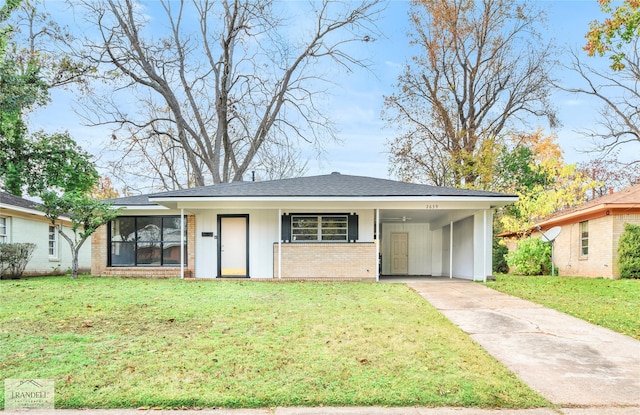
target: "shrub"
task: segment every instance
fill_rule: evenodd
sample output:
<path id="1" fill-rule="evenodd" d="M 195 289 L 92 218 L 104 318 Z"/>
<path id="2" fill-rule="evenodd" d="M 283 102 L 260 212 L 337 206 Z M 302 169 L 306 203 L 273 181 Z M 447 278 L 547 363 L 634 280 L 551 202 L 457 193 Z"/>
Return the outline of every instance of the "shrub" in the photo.
<path id="1" fill-rule="evenodd" d="M 550 243 L 546 243 L 538 238 L 529 238 L 518 241 L 517 250 L 508 253 L 506 257 L 507 263 L 515 275 L 538 275 L 549 274 L 551 267 L 551 247 Z"/>
<path id="2" fill-rule="evenodd" d="M 0 244 L 0 277 L 19 278 L 22 274 L 32 256 L 33 252 L 37 246 L 32 243 L 6 243 L 4 244 Z"/>
<path id="3" fill-rule="evenodd" d="M 509 267 L 506 260 L 506 256 L 509 251 L 505 245 L 501 243 L 499 238 L 493 238 L 493 247 L 492 251 L 493 263 L 493 273 L 509 273 Z"/>
<path id="4" fill-rule="evenodd" d="M 627 223 L 625 226 L 625 231 L 621 236 L 619 242 L 618 253 L 620 277 L 623 278 L 640 278 L 640 225 L 636 225 Z"/>

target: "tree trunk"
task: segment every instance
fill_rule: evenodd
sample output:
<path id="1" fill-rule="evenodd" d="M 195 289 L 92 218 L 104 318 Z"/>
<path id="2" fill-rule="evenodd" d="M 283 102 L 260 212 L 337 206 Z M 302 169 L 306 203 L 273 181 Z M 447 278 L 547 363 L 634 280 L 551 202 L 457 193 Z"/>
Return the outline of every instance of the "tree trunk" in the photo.
<path id="1" fill-rule="evenodd" d="M 77 279 L 78 275 L 78 263 L 79 249 L 79 245 L 76 249 L 72 249 L 72 265 L 71 272 L 72 270 L 71 277 L 73 279 Z"/>

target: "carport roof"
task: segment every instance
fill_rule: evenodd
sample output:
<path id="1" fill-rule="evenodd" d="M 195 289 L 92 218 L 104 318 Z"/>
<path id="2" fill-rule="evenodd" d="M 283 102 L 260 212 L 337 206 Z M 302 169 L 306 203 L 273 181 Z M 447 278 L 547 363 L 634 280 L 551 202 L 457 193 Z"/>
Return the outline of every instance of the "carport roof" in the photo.
<path id="1" fill-rule="evenodd" d="M 427 197 L 431 196 L 454 197 L 510 198 L 515 196 L 501 193 L 417 184 L 370 177 L 343 175 L 339 173 L 324 175 L 256 182 L 234 182 L 159 193 L 121 198 L 110 200 L 115 205 L 155 205 L 154 200 L 160 200 L 188 198 L 241 198 L 280 197 L 284 198 L 297 197 L 345 197 L 349 198 L 366 197 Z"/>

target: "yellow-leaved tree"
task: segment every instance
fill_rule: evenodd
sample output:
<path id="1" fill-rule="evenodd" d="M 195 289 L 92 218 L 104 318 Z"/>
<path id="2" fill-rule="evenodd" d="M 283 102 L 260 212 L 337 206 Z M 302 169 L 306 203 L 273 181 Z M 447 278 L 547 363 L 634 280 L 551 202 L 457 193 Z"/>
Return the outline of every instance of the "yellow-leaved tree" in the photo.
<path id="1" fill-rule="evenodd" d="M 518 195 L 519 201 L 513 205 L 507 207 L 497 214 L 499 231 L 514 233 L 521 236 L 527 234 L 538 221 L 557 211 L 577 205 L 585 201 L 589 191 L 599 184 L 573 164 L 565 164 L 562 150 L 556 141 L 556 135 L 545 135 L 541 128 L 535 132 L 513 137 L 513 146 L 504 148 L 498 160 L 495 181 L 498 190 Z"/>

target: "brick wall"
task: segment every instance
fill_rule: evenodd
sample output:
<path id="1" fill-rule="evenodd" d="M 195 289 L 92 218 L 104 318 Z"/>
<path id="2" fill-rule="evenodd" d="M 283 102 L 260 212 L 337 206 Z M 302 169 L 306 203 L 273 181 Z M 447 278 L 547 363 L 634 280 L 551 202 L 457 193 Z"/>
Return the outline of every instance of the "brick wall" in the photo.
<path id="1" fill-rule="evenodd" d="M 619 239 L 624 230 L 625 223 L 640 224 L 640 214 L 618 215 L 613 214 L 589 220 L 589 252 L 587 256 L 580 256 L 580 228 L 579 223 L 562 225 L 562 231 L 555 243 L 555 262 L 560 271 L 560 275 L 573 276 L 619 278 L 618 258 L 617 254 Z"/>
<path id="2" fill-rule="evenodd" d="M 374 243 L 289 243 L 281 245 L 282 253 L 282 279 L 348 280 L 368 280 L 375 281 L 377 268 L 376 248 Z M 274 278 L 278 279 L 278 244 L 274 244 Z"/>
<path id="3" fill-rule="evenodd" d="M 588 242 L 588 255 L 582 256 L 580 250 L 580 223 L 569 224 L 562 226 L 562 230 L 554 245 L 555 255 L 555 263 L 559 271 L 559 275 L 568 276 L 597 277 L 614 278 L 612 272 L 613 268 L 612 259 L 612 216 L 606 216 L 588 220 L 589 237 Z"/>
<path id="4" fill-rule="evenodd" d="M 163 278 L 180 277 L 180 267 L 108 267 L 107 233 L 107 226 L 101 226 L 92 236 L 92 258 L 91 269 L 92 275 L 97 276 L 139 277 L 148 278 Z M 187 215 L 187 265 L 184 271 L 185 278 L 194 276 L 195 262 L 195 215 Z"/>

